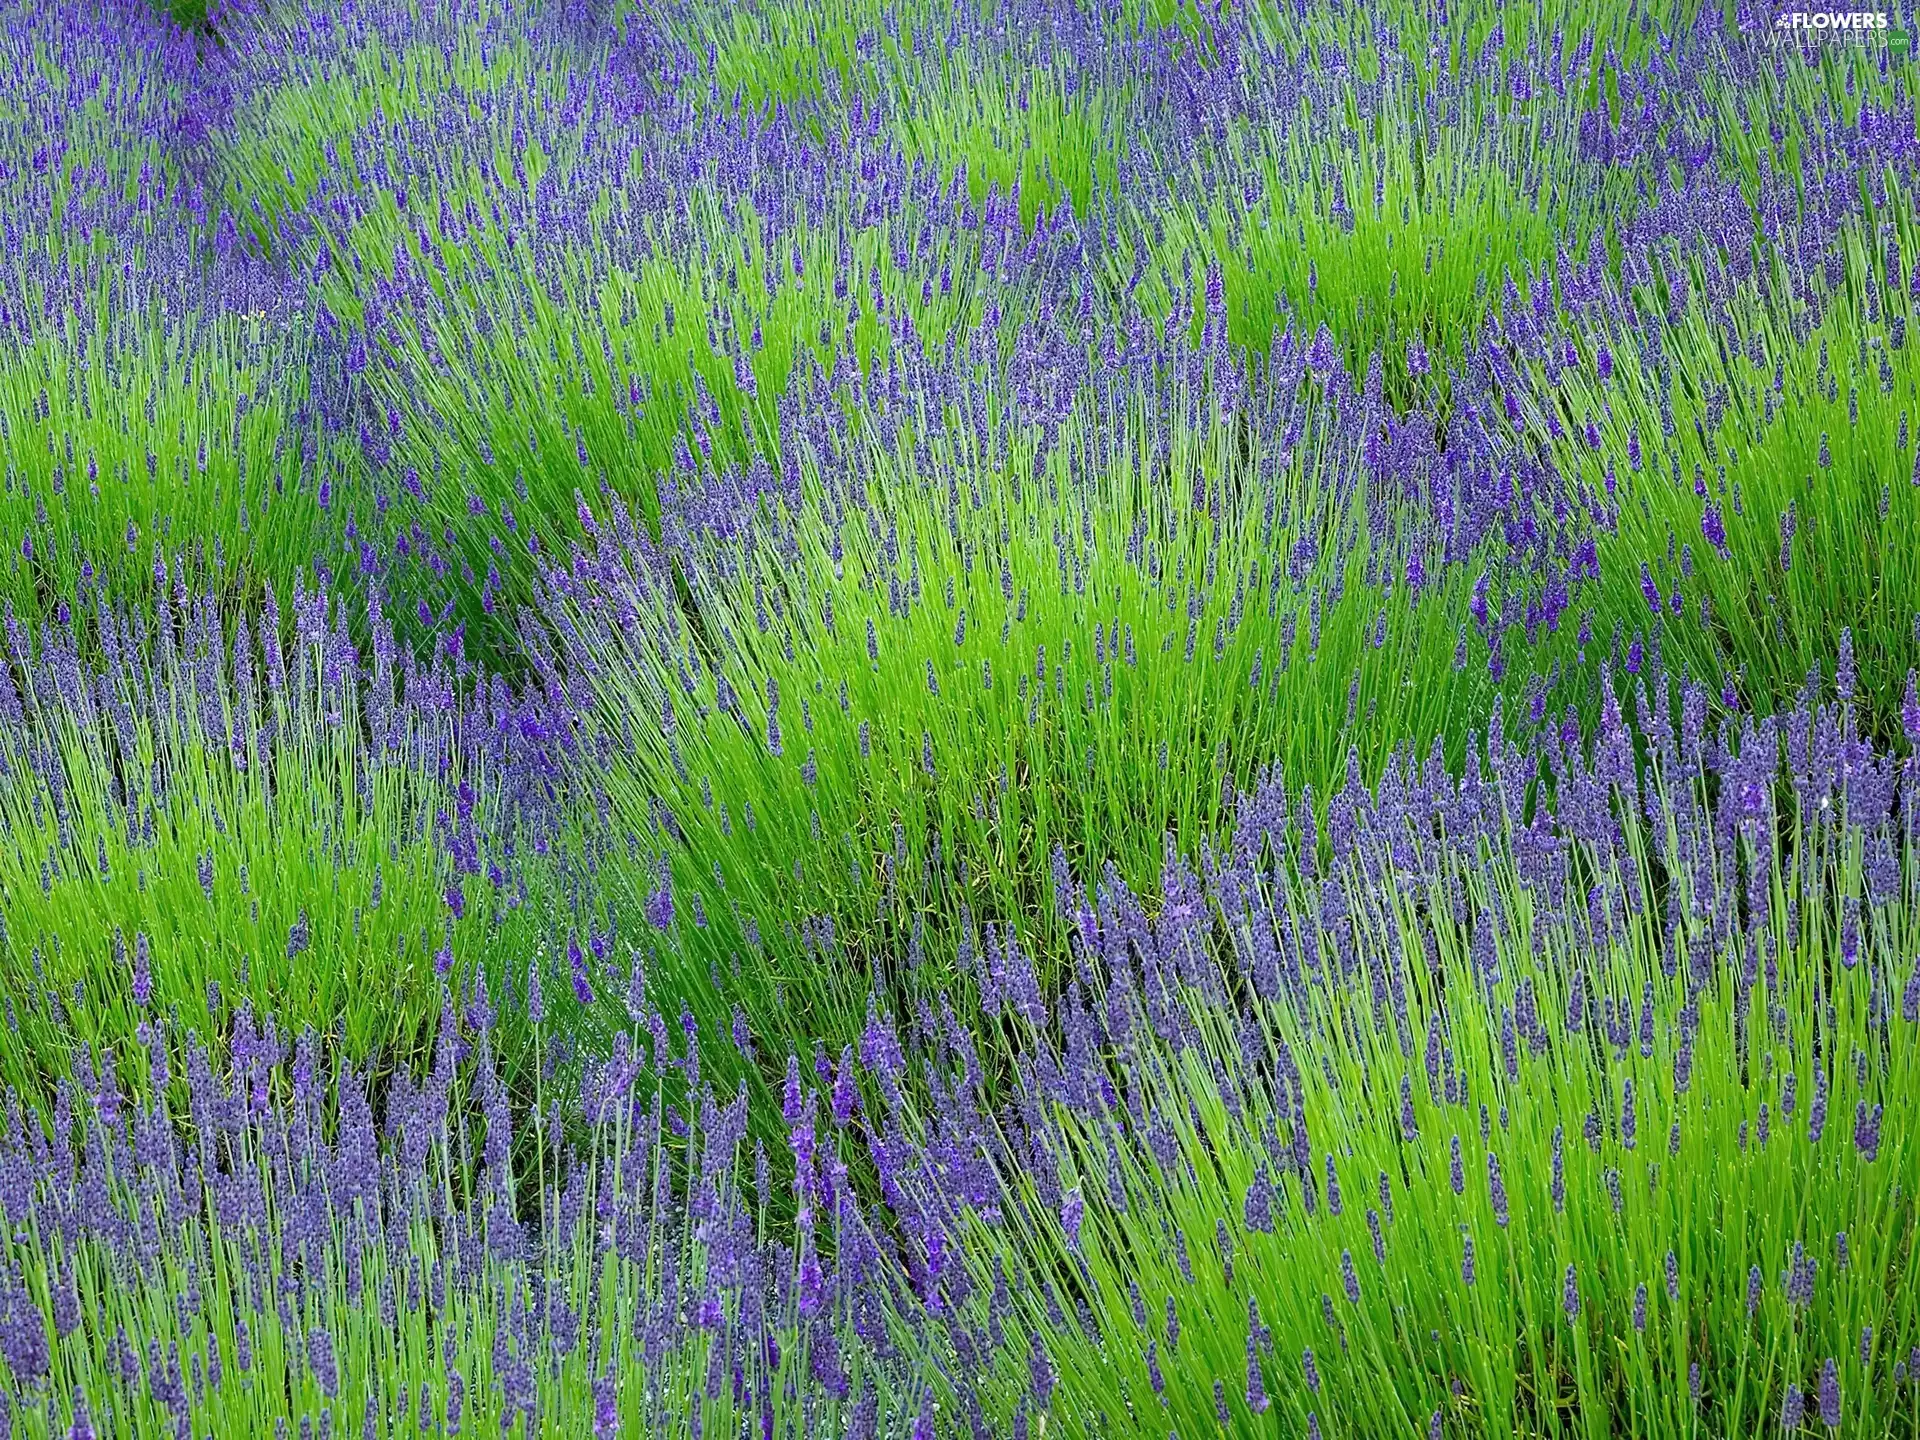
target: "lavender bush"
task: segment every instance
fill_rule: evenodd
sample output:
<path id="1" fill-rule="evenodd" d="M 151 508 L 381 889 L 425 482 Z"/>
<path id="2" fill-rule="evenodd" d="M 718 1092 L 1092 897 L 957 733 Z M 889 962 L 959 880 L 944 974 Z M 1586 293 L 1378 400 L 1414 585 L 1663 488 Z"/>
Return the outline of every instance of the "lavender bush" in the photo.
<path id="1" fill-rule="evenodd" d="M 1100 333 L 1075 309 L 1025 329 L 1011 361 L 935 358 L 870 385 L 812 370 L 781 406 L 779 462 L 663 475 L 660 543 L 623 508 L 581 514 L 595 545 L 542 572 L 540 624 L 528 626 L 526 652 L 577 704 L 586 745 L 607 751 L 604 786 L 624 826 L 654 838 L 658 869 L 635 887 L 688 934 L 690 1005 L 716 1028 L 740 1005 L 757 1032 L 808 1016 L 782 1043 L 846 1041 L 858 1027 L 868 976 L 912 990 L 976 945 L 975 924 L 1023 926 L 1043 977 L 1065 956 L 1061 866 L 1104 857 L 1140 886 L 1158 874 L 1162 833 L 1217 837 L 1230 789 L 1273 762 L 1325 787 L 1358 736 L 1429 738 L 1487 705 L 1486 672 L 1454 663 L 1471 575 L 1421 514 L 1454 458 L 1436 455 L 1430 419 L 1390 415 L 1372 375 L 1360 383 L 1290 334 L 1248 379 L 1213 286 L 1201 348 L 1140 321 Z M 1410 683 L 1409 657 L 1433 679 Z"/>
<path id="2" fill-rule="evenodd" d="M 424 663 L 395 646 L 391 626 L 375 606 L 364 653 L 350 640 L 345 606 L 323 591 L 297 590 L 284 617 L 270 589 L 262 613 L 223 627 L 214 596 L 190 597 L 180 574 L 158 584 L 149 610 L 119 612 L 102 603 L 91 618 L 42 630 L 6 620 L 11 656 L 0 667 L 0 825 L 5 827 L 6 926 L 0 945 L 7 1041 L 0 1063 L 7 1084 L 32 1093 L 98 1044 L 112 1054 L 144 1022 L 165 1017 L 205 1030 L 222 1005 L 247 1001 L 287 1028 L 340 1019 L 337 1041 L 355 1062 L 424 1044 L 439 979 L 471 975 L 490 956 L 545 941 L 567 918 L 555 887 L 577 827 L 564 814 L 559 728 L 538 696 L 519 697 L 441 656 Z"/>
<path id="3" fill-rule="evenodd" d="M 0 507 L 6 554 L 0 582 L 10 603 L 47 616 L 98 591 L 126 601 L 163 557 L 191 556 L 196 585 L 256 603 L 264 580 L 288 586 L 296 572 L 331 554 L 327 513 L 335 478 L 333 448 L 312 407 L 305 343 L 306 275 L 295 265 L 249 253 L 231 214 L 215 214 L 201 170 L 199 137 L 205 129 L 193 82 L 194 41 L 141 3 L 8 8 L 0 67 L 7 119 L 0 133 L 0 205 L 6 213 L 6 262 L 0 269 L 0 435 L 5 436 L 6 480 Z"/>
<path id="4" fill-rule="evenodd" d="M 183 1110 L 169 1030 L 142 1024 L 151 1090 L 135 1101 L 88 1067 L 6 1157 L 12 1265 L 4 1349 L 28 1434 L 93 1424 L 136 1430 L 286 1422 L 396 1433 L 406 1415 L 534 1433 L 780 1429 L 795 1414 L 861 1434 L 1067 1426 L 1136 1434 L 1279 1417 L 1343 1432 L 1452 1426 L 1593 1434 L 1765 1429 L 1811 1397 L 1859 1431 L 1893 1433 L 1916 1418 L 1911 1126 L 1920 972 L 1914 965 L 1912 760 L 1879 755 L 1858 739 L 1852 706 L 1807 695 L 1785 718 L 1703 729 L 1698 687 L 1662 676 L 1635 692 L 1655 758 L 1642 777 L 1612 692 L 1592 747 L 1553 730 L 1525 749 L 1494 725 L 1461 779 L 1399 755 L 1379 788 L 1343 787 L 1322 817 L 1273 776 L 1237 798 L 1234 842 L 1195 871 L 1170 845 L 1157 917 L 1114 875 L 1073 897 L 1076 970 L 1055 1005 L 1027 989 L 990 946 L 976 976 L 1012 1071 L 990 1085 L 981 1040 L 943 997 L 898 1029 L 877 996 L 858 1044 L 784 1080 L 785 1152 L 747 1156 L 747 1095 L 715 1095 L 689 1017 L 676 1026 L 654 1007 L 637 957 L 627 993 L 631 1025 L 577 1086 L 513 1095 L 497 1072 L 485 978 L 444 1007 L 431 1071 L 392 1080 L 378 1124 L 361 1075 L 236 1013 L 225 1074 L 188 1035 Z M 546 1013 L 536 974 L 523 995 L 538 1033 Z"/>

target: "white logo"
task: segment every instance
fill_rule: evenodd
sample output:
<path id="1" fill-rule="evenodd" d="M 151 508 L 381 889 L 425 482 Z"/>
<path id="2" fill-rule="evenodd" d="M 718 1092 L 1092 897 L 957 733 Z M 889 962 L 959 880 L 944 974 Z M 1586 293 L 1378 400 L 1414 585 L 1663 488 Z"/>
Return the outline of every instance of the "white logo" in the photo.
<path id="1" fill-rule="evenodd" d="M 1792 11 L 1780 14 L 1775 23 L 1775 28 L 1785 30 L 1836 31 L 1842 32 L 1884 30 L 1889 28 L 1889 17 L 1883 12 Z"/>

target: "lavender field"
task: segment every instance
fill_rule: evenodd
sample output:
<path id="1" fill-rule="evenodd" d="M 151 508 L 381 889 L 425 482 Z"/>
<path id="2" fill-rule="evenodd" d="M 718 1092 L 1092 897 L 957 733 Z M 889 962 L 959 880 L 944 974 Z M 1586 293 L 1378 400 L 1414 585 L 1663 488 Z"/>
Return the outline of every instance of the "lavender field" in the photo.
<path id="1" fill-rule="evenodd" d="M 1920 15 L 1675 0 L 574 0 L 0 0 L 0 1440 L 505 1437 L 796 1439 L 1920 1436 Z"/>

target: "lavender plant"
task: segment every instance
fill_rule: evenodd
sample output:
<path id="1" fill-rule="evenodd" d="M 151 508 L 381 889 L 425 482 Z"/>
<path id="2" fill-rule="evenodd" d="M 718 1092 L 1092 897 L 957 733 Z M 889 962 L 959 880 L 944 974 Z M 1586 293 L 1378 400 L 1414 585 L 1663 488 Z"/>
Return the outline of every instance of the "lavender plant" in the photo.
<path id="1" fill-rule="evenodd" d="M 1704 257 L 1668 240 L 1635 252 L 1629 292 L 1581 278 L 1582 299 L 1567 306 L 1569 325 L 1512 336 L 1527 368 L 1514 428 L 1548 449 L 1584 490 L 1605 495 L 1596 576 L 1580 633 L 1617 658 L 1656 635 L 1668 656 L 1772 709 L 1851 635 L 1844 662 L 1871 731 L 1896 734 L 1907 671 L 1920 659 L 1917 629 L 1915 438 L 1910 434 L 1916 391 L 1908 330 L 1913 321 L 1910 159 L 1868 176 L 1867 187 L 1826 185 L 1827 211 L 1789 222 L 1792 181 L 1764 193 L 1761 225 L 1747 229 L 1737 208 Z M 1826 163 L 1839 167 L 1847 150 L 1834 143 Z"/>
<path id="2" fill-rule="evenodd" d="M 62 1086 L 50 1131 L 16 1124 L 5 1145 L 8 1272 L 0 1350 L 12 1377 L 0 1413 L 16 1435 L 279 1433 L 293 1424 L 318 1433 L 589 1435 L 766 1431 L 788 1416 L 858 1434 L 928 1433 L 934 1396 L 947 1388 L 916 1342 L 910 1291 L 841 1189 L 822 1197 L 836 1259 L 768 1233 L 765 1151 L 749 1169 L 743 1097 L 724 1105 L 700 1085 L 696 1058 L 669 1088 L 669 1052 L 648 1053 L 644 1027 L 578 1094 L 527 1114 L 496 1067 L 491 1007 L 482 984 L 461 1012 L 448 998 L 428 1074 L 395 1079 L 377 1116 L 364 1069 L 327 1060 L 312 1029 L 291 1043 L 241 1010 L 223 1063 L 194 1035 L 142 1024 L 151 1087 L 128 1097 L 109 1068 Z M 571 1115 L 591 1136 L 580 1149 L 548 1127 Z"/>
<path id="3" fill-rule="evenodd" d="M 1017 240 L 1012 212 L 992 199 L 975 209 L 963 186 L 908 162 L 860 117 L 818 140 L 800 119 L 704 108 L 649 89 L 681 62 L 632 36 L 615 45 L 568 37 L 578 54 L 547 91 L 442 114 L 431 133 L 402 117 L 377 120 L 340 147 L 345 180 L 328 184 L 305 217 L 332 270 L 323 290 L 341 378 L 335 424 L 356 434 L 376 473 L 353 518 L 360 567 L 398 595 L 418 596 L 434 619 L 450 600 L 476 635 L 524 598 L 533 556 L 575 537 L 573 491 L 609 486 L 651 522 L 658 506 L 649 484 L 692 417 L 696 443 L 741 458 L 767 443 L 771 403 L 809 352 L 831 355 L 845 319 L 849 360 L 873 367 L 894 306 L 909 309 L 934 342 L 988 311 L 1024 312 L 1048 230 Z M 501 130 L 515 136 L 513 154 L 499 153 Z"/>
<path id="4" fill-rule="evenodd" d="M 441 658 L 424 665 L 399 650 L 376 604 L 365 658 L 348 637 L 344 607 L 323 591 L 297 590 L 284 617 L 269 590 L 265 610 L 224 627 L 212 596 L 190 600 L 180 576 L 157 585 L 152 616 L 100 606 L 91 621 L 36 629 L 7 620 L 11 654 L 0 670 L 0 894 L 6 898 L 0 964 L 6 1027 L 0 1067 L 5 1083 L 31 1095 L 98 1047 L 123 1045 L 139 1026 L 167 1017 L 208 1034 L 223 1006 L 244 1002 L 288 1031 L 325 1022 L 352 1063 L 425 1045 L 439 980 L 492 967 L 496 980 L 571 920 L 552 889 L 559 856 L 574 852 L 557 794 L 552 723 L 537 697 L 517 698 Z"/>
<path id="5" fill-rule="evenodd" d="M 1224 57 L 1193 76 L 1179 120 L 1143 137 L 1119 181 L 1133 218 L 1114 263 L 1163 286 L 1187 249 L 1222 267 L 1235 340 L 1262 344 L 1289 319 L 1310 333 L 1325 323 L 1355 370 L 1379 351 L 1387 367 L 1387 390 L 1397 398 L 1443 390 L 1448 370 L 1477 335 L 1504 278 L 1528 276 L 1560 254 L 1585 255 L 1634 212 L 1654 165 L 1608 164 L 1591 143 L 1591 116 L 1609 105 L 1608 86 L 1645 82 L 1595 54 L 1593 32 L 1530 32 L 1524 56 L 1508 58 L 1505 31 L 1495 23 L 1475 53 L 1438 57 L 1387 31 L 1354 53 L 1265 32 L 1255 15 L 1236 11 L 1210 33 Z"/>
<path id="6" fill-rule="evenodd" d="M 712 1033 L 740 1006 L 751 1029 L 789 1044 L 850 1038 L 871 979 L 897 994 L 944 987 L 978 941 L 1018 922 L 1035 952 L 1009 962 L 1045 982 L 1066 955 L 1061 866 L 1107 854 L 1136 885 L 1152 880 L 1168 829 L 1191 845 L 1220 829 L 1223 795 L 1272 763 L 1324 785 L 1363 737 L 1437 734 L 1487 702 L 1486 672 L 1453 663 L 1472 572 L 1448 552 L 1474 556 L 1491 517 L 1461 514 L 1444 536 L 1424 508 L 1445 480 L 1423 416 L 1398 422 L 1380 404 L 1377 369 L 1361 384 L 1288 335 L 1250 385 L 1241 378 L 1214 290 L 1202 348 L 1135 324 L 1101 334 L 1080 309 L 1022 336 L 1010 364 L 890 368 L 885 386 L 813 373 L 782 405 L 780 463 L 665 477 L 661 545 L 622 508 L 583 517 L 595 543 L 543 574 L 542 624 L 527 631 L 526 654 L 570 694 L 597 751 L 610 807 L 649 858 L 632 891 L 687 936 L 678 986 Z"/>
<path id="7" fill-rule="evenodd" d="M 209 139 L 228 202 L 263 241 L 280 241 L 316 205 L 345 194 L 365 194 L 394 179 L 391 150 L 383 154 L 366 143 L 371 135 L 390 142 L 425 125 L 442 141 L 467 128 L 488 127 L 504 143 L 519 123 L 514 106 L 539 108 L 564 96 L 619 30 L 618 6 L 509 0 L 465 0 L 451 7 L 427 7 L 404 0 L 382 0 L 349 8 L 226 0 L 219 15 L 222 45 L 208 55 L 198 88 L 216 125 Z"/>
<path id="8" fill-rule="evenodd" d="M 0 269 L 0 431 L 6 454 L 0 521 L 6 556 L 0 582 L 10 603 L 45 616 L 98 590 L 123 601 L 139 588 L 156 552 L 193 556 L 197 584 L 256 602 L 265 580 L 282 585 L 326 551 L 326 511 L 335 472 L 310 404 L 300 327 L 305 278 L 246 254 L 230 217 L 215 221 L 179 142 L 199 125 L 190 82 L 194 43 L 144 4 L 98 4 L 9 12 L 0 62 L 7 120 L 0 128 L 0 205 L 7 212 L 7 255 Z"/>
<path id="9" fill-rule="evenodd" d="M 313 1035 L 293 1046 L 290 1093 L 273 1084 L 287 1043 L 238 1014 L 225 1077 L 189 1036 L 184 1107 L 167 1029 L 143 1027 L 155 1088 L 130 1105 L 109 1068 L 63 1088 L 50 1125 L 15 1123 L 7 1140 L 9 1416 L 36 1435 L 70 1425 L 263 1428 L 295 1417 L 389 1433 L 423 1384 L 434 1425 L 494 1424 L 526 1434 L 815 1422 L 877 1432 L 1033 1433 L 1052 1425 L 1127 1434 L 1287 1421 L 1335 1435 L 1397 1428 L 1595 1434 L 1799 1427 L 1808 1408 L 1866 1434 L 1899 1434 L 1916 1416 L 1912 1103 L 1920 982 L 1913 967 L 1913 761 L 1862 743 L 1851 704 L 1804 695 L 1791 715 L 1704 727 L 1699 686 L 1663 675 L 1637 688 L 1637 720 L 1655 755 L 1644 778 L 1611 691 L 1590 754 L 1574 728 L 1522 749 L 1495 722 L 1460 781 L 1402 751 L 1375 789 L 1351 781 L 1321 810 L 1271 776 L 1237 796 L 1234 840 L 1193 870 L 1171 845 L 1155 917 L 1115 874 L 1073 896 L 1076 974 L 1053 1006 L 979 965 L 988 1009 L 1016 1030 L 1012 1092 L 989 1096 L 977 1036 L 946 1001 L 921 1003 L 902 1030 L 876 995 L 857 1046 L 788 1073 L 779 1106 L 790 1153 L 746 1162 L 747 1097 L 716 1097 L 689 1017 L 675 1032 L 636 967 L 621 1039 L 575 1090 L 516 1095 L 494 1067 L 495 1006 L 484 983 L 444 1003 L 431 1073 L 388 1089 L 384 1134 L 351 1066 L 326 1076 Z M 537 1036 L 548 1015 L 537 982 L 522 993 Z M 776 1193 L 795 1207 L 772 1231 Z"/>
<path id="10" fill-rule="evenodd" d="M 1920 1420 L 1911 1122 L 1919 999 L 1913 895 L 1913 764 L 1864 744 L 1852 702 L 1803 694 L 1788 715 L 1703 726 L 1704 691 L 1663 674 L 1634 692 L 1653 763 L 1640 775 L 1623 713 L 1609 690 L 1589 755 L 1576 728 L 1519 747 L 1494 723 L 1460 779 L 1400 751 L 1377 790 L 1350 783 L 1324 812 L 1274 778 L 1239 795 L 1233 841 L 1191 869 L 1170 845 L 1157 916 L 1112 872 L 1074 898 L 1077 972 L 1063 1001 L 1046 1008 L 1006 988 L 994 1008 L 1019 1035 L 1016 1100 L 996 1105 L 984 1092 L 979 1041 L 948 1007 L 921 1011 L 909 1047 L 934 1058 L 924 1091 L 904 1084 L 898 1043 L 878 1010 L 859 1052 L 871 1085 L 850 1102 L 835 1076 L 834 1115 L 860 1114 L 883 1190 L 914 1210 L 927 1254 L 964 1254 L 978 1326 L 1038 1336 L 1028 1398 L 1092 1432 L 1152 1434 L 1273 1425 L 1326 1433 L 1679 1434 L 1795 1430 L 1818 1392 L 1826 1425 L 1898 1434 Z"/>
<path id="11" fill-rule="evenodd" d="M 1914 574 L 1912 0 L 1874 34 L 1785 33 L 1756 5 L 936 2 L 245 1 L 190 32 L 126 0 L 0 13 L 0 1085 L 0 1436 L 776 1435 L 1920 1435 L 1917 867 L 1920 575 Z"/>

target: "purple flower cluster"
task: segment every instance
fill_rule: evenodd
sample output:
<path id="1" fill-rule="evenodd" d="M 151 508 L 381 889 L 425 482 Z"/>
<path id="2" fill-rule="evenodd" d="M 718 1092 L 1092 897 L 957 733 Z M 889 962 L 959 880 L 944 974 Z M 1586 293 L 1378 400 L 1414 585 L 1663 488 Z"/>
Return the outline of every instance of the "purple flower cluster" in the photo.
<path id="1" fill-rule="evenodd" d="M 307 378 L 312 275 L 289 253 L 271 258 L 225 206 L 205 152 L 208 120 L 195 37 L 140 0 L 92 0 L 58 7 L 7 5 L 0 25 L 0 203 L 6 255 L 0 266 L 0 333 L 7 349 L 0 426 L 8 436 L 8 485 L 0 516 L 16 566 L 7 594 L 53 613 L 102 590 L 122 601 L 141 592 L 146 565 L 191 555 L 197 587 L 233 587 L 236 569 L 277 576 L 283 585 L 323 554 L 323 516 L 335 474 Z"/>
<path id="2" fill-rule="evenodd" d="M 989 930 L 980 972 L 1023 1022 L 996 1081 L 949 1002 L 909 1015 L 904 1039 L 876 994 L 858 1053 L 788 1064 L 780 1110 L 792 1166 L 776 1172 L 755 1139 L 748 1092 L 726 1099 L 702 1076 L 696 1022 L 673 1025 L 636 989 L 634 1028 L 525 1119 L 497 1066 L 495 1010 L 482 980 L 464 1001 L 446 994 L 430 1072 L 389 1076 L 380 1120 L 363 1071 L 237 1011 L 223 1069 L 195 1036 L 143 1023 L 148 1088 L 132 1096 L 89 1066 L 58 1086 L 47 1129 L 15 1105 L 0 1166 L 13 1275 L 0 1299 L 0 1350 L 12 1379 L 179 1426 L 264 1364 L 286 1369 L 294 1415 L 400 1414 L 373 1337 L 413 1333 L 451 1358 L 427 1389 L 434 1413 L 506 1425 L 583 1403 L 582 1426 L 643 1421 L 687 1385 L 710 1423 L 767 1423 L 797 1404 L 849 1416 L 918 1414 L 930 1396 L 1005 1424 L 1068 1402 L 1079 1415 L 1118 1401 L 1074 1360 L 1091 1344 L 1139 1365 L 1142 1388 L 1182 1406 L 1240 1394 L 1250 1410 L 1356 1403 L 1385 1364 L 1365 1318 L 1407 1294 L 1405 1268 L 1423 1264 L 1413 1216 L 1446 1214 L 1465 1230 L 1459 1282 L 1470 1290 L 1491 1271 L 1524 1314 L 1554 1314 L 1574 1337 L 1616 1321 L 1647 1330 L 1648 1286 L 1620 1287 L 1617 1208 L 1650 1225 L 1695 1184 L 1727 1185 L 1750 1162 L 1727 1121 L 1693 1106 L 1666 1058 L 1704 1032 L 1803 1056 L 1818 1015 L 1868 1013 L 1911 962 L 1883 946 L 1906 902 L 1882 899 L 1853 969 L 1832 964 L 1830 929 L 1856 893 L 1843 858 L 1903 823 L 1864 800 L 1886 760 L 1848 731 L 1843 709 L 1808 697 L 1785 724 L 1676 735 L 1668 692 L 1687 710 L 1695 683 L 1661 676 L 1636 688 L 1651 772 L 1609 762 L 1610 730 L 1587 748 L 1553 730 L 1524 748 L 1494 725 L 1459 780 L 1397 754 L 1380 785 L 1339 791 L 1323 832 L 1277 780 L 1237 796 L 1235 840 L 1190 879 L 1171 850 L 1162 892 L 1193 899 L 1156 923 L 1111 870 L 1088 891 L 1070 881 L 1076 967 L 1059 1001 L 1028 993 L 1018 938 Z M 1752 1264 L 1748 1309 L 1784 1302 L 1822 1328 L 1836 1304 L 1855 1320 L 1845 1353 L 1900 1341 L 1913 1320 L 1882 1289 L 1886 1253 L 1857 1251 L 1818 1287 L 1804 1229 L 1775 1292 Z M 1633 1106 L 1691 1137 L 1655 1161 L 1603 1116 L 1584 1146 L 1554 1147 L 1551 1197 L 1538 1146 L 1571 1084 L 1618 1096 L 1631 1076 Z M 1793 913 L 1750 909 L 1739 863 L 1755 841 L 1743 810 L 1713 800 L 1760 783 L 1792 812 Z M 1331 1326 L 1280 1394 L 1259 1287 L 1284 1246 Z M 1876 1118 L 1909 1103 L 1893 1077 L 1916 1043 L 1911 1021 L 1883 1019 L 1892 1059 L 1861 1051 L 1820 1084 Z M 1802 1135 L 1770 1141 L 1885 1194 L 1914 1159 Z M 1241 1374 L 1166 1364 L 1194 1325 L 1250 1328 Z M 1413 1055 L 1419 1034 L 1437 1038 L 1426 1086 L 1347 1090 L 1361 1055 Z M 1177 1236 L 1114 1294 L 1083 1289 L 1141 1224 Z M 1855 1383 L 1891 1404 L 1884 1369 L 1844 1382 L 1834 1358 L 1808 1392 L 1829 1425 Z M 1185 1233 L 1196 1204 L 1215 1204 L 1220 1274 L 1202 1285 Z M 1493 926 L 1509 962 L 1498 981 L 1472 983 L 1474 927 Z M 1557 1235 L 1595 1259 L 1527 1258 L 1499 1236 Z M 1469 1058 L 1506 1025 L 1522 1032 L 1517 1074 Z M 1576 870 L 1616 898 L 1618 932 L 1592 931 Z M 1663 1292 L 1677 1313 L 1697 1304 L 1690 1267 L 1667 1249 Z M 1700 1262 L 1715 1270 L 1760 1243 L 1761 1232 L 1722 1234 Z M 1487 1192 L 1461 1183 L 1466 1133 L 1485 1157 Z M 1378 1208 L 1345 1203 L 1347 1183 L 1378 1168 Z M 1652 1011 L 1653 1055 L 1640 1056 L 1628 996 Z M 1760 1340 L 1760 1391 L 1794 1395 Z M 156 1302 L 114 1313 L 99 1286 L 111 1282 Z M 1691 1361 L 1678 1376 L 1702 1404 L 1717 1391 Z M 1568 974 L 1585 974 L 1596 1004 L 1567 1007 Z M 121 1375 L 123 1348 L 158 1357 Z"/>
<path id="3" fill-rule="evenodd" d="M 1684 30 L 1509 31 L 1481 5 L 1407 29 L 1310 5 L 1281 33 L 1225 4 L 1125 20 L 1068 0 L 822 31 L 818 70 L 763 74 L 702 7 L 495 0 L 224 5 L 214 44 L 127 0 L 0 13 L 0 434 L 7 439 L 0 796 L 9 827 L 0 1045 L 0 1434 L 367 1433 L 1110 1434 L 1278 1424 L 1300 1434 L 1804 1427 L 1891 1432 L 1920 1405 L 1920 1317 L 1908 1296 L 1920 990 L 1920 696 L 1912 540 L 1919 165 L 1908 67 L 1812 63 L 1705 12 Z M 379 932 L 381 1024 L 315 1029 Z M 1090 153 L 1032 148 L 1057 110 Z M 956 141 L 944 105 L 1006 99 Z"/>

